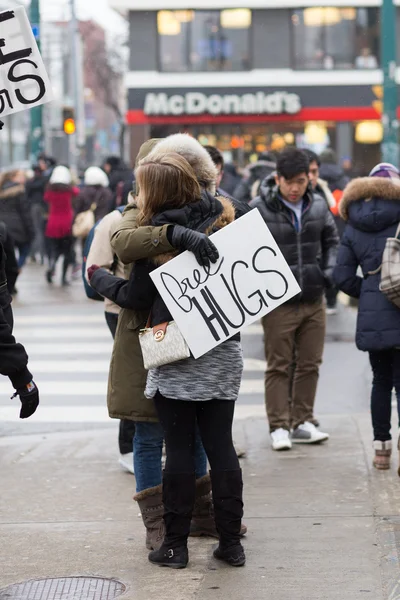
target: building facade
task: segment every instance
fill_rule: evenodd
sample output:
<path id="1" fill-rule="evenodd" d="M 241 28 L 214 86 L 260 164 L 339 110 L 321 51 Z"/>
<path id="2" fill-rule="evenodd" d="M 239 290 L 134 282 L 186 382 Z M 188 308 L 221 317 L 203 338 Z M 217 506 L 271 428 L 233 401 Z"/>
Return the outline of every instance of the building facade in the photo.
<path id="1" fill-rule="evenodd" d="M 110 6 L 126 13 L 130 27 L 130 69 L 126 79 L 128 94 L 127 121 L 130 127 L 132 159 L 143 141 L 149 137 L 162 137 L 178 131 L 187 131 L 203 142 L 218 146 L 227 156 L 242 165 L 258 152 L 282 149 L 286 144 L 312 148 L 318 152 L 329 146 L 336 149 L 340 160 L 351 159 L 356 171 L 364 173 L 380 159 L 382 82 L 380 66 L 380 2 L 372 0 L 301 2 L 297 0 L 220 0 L 217 4 L 211 0 L 138 0 L 110 0 Z M 400 31 L 400 5 L 396 19 Z"/>

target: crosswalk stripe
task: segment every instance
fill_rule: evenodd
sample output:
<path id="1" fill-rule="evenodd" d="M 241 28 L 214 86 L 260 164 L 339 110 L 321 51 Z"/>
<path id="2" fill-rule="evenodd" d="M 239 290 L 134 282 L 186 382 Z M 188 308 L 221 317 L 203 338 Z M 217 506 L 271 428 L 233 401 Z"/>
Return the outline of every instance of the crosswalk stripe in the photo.
<path id="1" fill-rule="evenodd" d="M 74 339 L 78 340 L 87 338 L 106 339 L 111 339 L 111 335 L 107 327 L 97 327 L 90 328 L 86 327 L 76 328 L 70 327 L 62 329 L 58 327 L 30 329 L 24 328 L 16 327 L 14 331 L 16 338 L 25 339 L 23 340 L 33 339 L 37 340 L 46 339 L 53 339 L 59 342 L 65 339 Z"/>
<path id="2" fill-rule="evenodd" d="M 98 379 L 90 381 L 73 381 L 69 380 L 55 381 L 37 381 L 42 396 L 56 397 L 63 396 L 67 397 L 100 396 L 105 396 L 107 389 L 107 377 L 103 379 Z M 240 394 L 249 395 L 262 394 L 264 391 L 264 379 L 243 379 L 240 390 Z M 0 394 L 6 397 L 12 390 L 10 382 L 5 379 L 0 381 Z"/>
<path id="3" fill-rule="evenodd" d="M 30 357 L 47 356 L 55 357 L 56 356 L 72 355 L 72 357 L 86 355 L 89 357 L 92 355 L 110 354 L 112 349 L 112 341 L 110 336 L 110 342 L 97 342 L 89 343 L 85 342 L 79 343 L 61 343 L 58 339 L 56 343 L 38 343 L 30 342 L 28 339 L 24 340 L 26 347 L 26 349 Z"/>
<path id="4" fill-rule="evenodd" d="M 29 419 L 29 423 L 97 423 L 104 424 L 117 423 L 117 421 L 109 417 L 106 405 L 98 406 L 49 406 L 41 405 L 35 414 Z M 265 408 L 263 404 L 242 404 L 241 406 L 240 401 L 236 404 L 235 413 L 235 420 L 242 420 L 248 418 L 256 418 L 265 417 Z M 0 407 L 0 421 L 5 422 L 20 422 L 19 415 L 19 409 L 17 405 Z"/>
<path id="5" fill-rule="evenodd" d="M 37 374 L 54 374 L 58 373 L 63 374 L 84 374 L 82 373 L 101 374 L 108 375 L 110 360 L 85 360 L 73 358 L 75 359 L 65 361 L 61 360 L 56 361 L 50 360 L 33 360 L 29 362 L 29 369 L 37 378 Z"/>
<path id="6" fill-rule="evenodd" d="M 70 360 L 47 360 L 33 360 L 29 362 L 29 369 L 35 374 L 54 374 L 58 373 L 63 374 L 67 373 L 72 374 L 84 373 L 101 374 L 108 375 L 110 361 L 101 359 L 97 360 L 84 360 L 75 358 Z M 249 359 L 244 359 L 244 372 L 264 372 L 266 364 L 263 360 Z"/>
<path id="7" fill-rule="evenodd" d="M 74 325 L 81 324 L 87 325 L 90 324 L 98 324 L 100 323 L 106 325 L 104 314 L 100 313 L 101 314 L 87 315 L 72 314 L 70 315 L 52 315 L 46 316 L 42 315 L 34 316 L 30 316 L 18 315 L 16 318 L 16 325 L 18 326 L 22 325 L 35 327 L 39 325 L 44 325 L 44 326 L 68 324 Z"/>

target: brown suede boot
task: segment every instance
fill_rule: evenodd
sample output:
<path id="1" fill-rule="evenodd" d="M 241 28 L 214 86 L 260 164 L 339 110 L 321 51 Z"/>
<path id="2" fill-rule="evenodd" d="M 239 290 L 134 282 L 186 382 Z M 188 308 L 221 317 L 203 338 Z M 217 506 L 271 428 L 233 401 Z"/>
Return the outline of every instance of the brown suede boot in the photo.
<path id="1" fill-rule="evenodd" d="M 146 530 L 146 548 L 150 550 L 158 550 L 161 546 L 163 542 L 165 534 L 165 527 L 163 517 L 164 513 L 164 509 L 162 501 L 162 485 L 160 485 L 152 488 L 146 489 L 134 496 L 134 500 L 138 502 L 142 517 Z"/>
<path id="2" fill-rule="evenodd" d="M 390 462 L 392 450 L 392 444 L 391 440 L 383 442 L 374 440 L 374 446 L 375 454 L 373 462 L 374 467 L 379 470 L 386 470 L 390 469 Z"/>
<path id="3" fill-rule="evenodd" d="M 208 474 L 203 477 L 196 480 L 196 489 L 195 504 L 192 516 L 190 535 L 192 537 L 202 537 L 200 536 L 219 538 L 215 523 L 214 512 L 211 489 L 211 480 Z M 242 523 L 240 535 L 243 536 L 247 534 L 247 527 Z"/>

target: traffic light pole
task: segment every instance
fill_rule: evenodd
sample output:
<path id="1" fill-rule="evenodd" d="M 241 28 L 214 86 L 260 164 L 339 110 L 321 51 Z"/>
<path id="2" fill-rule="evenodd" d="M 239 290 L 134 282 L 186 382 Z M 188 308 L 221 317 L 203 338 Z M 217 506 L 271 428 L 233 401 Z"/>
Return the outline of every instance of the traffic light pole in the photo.
<path id="1" fill-rule="evenodd" d="M 36 162 L 38 155 L 44 150 L 43 137 L 43 106 L 41 105 L 30 110 L 30 159 L 31 163 Z M 41 32 L 40 17 L 40 0 L 31 0 L 30 9 L 30 21 L 33 26 L 36 26 L 36 40 L 40 51 L 40 36 Z"/>
<path id="2" fill-rule="evenodd" d="M 77 50 L 76 46 L 77 30 L 78 26 L 76 17 L 75 0 L 70 0 L 70 29 L 71 45 L 70 80 L 72 88 L 72 94 L 75 118 L 76 120 L 76 116 L 78 97 L 77 74 Z M 69 166 L 73 171 L 77 172 L 78 162 L 77 132 L 69 136 Z"/>
<path id="3" fill-rule="evenodd" d="M 383 106 L 382 121 L 384 133 L 381 149 L 382 153 L 382 160 L 393 164 L 399 168 L 398 128 L 399 124 L 397 118 L 397 108 L 398 100 L 396 80 L 396 8 L 394 4 L 394 0 L 383 0 L 381 11 L 381 55 L 383 74 Z"/>

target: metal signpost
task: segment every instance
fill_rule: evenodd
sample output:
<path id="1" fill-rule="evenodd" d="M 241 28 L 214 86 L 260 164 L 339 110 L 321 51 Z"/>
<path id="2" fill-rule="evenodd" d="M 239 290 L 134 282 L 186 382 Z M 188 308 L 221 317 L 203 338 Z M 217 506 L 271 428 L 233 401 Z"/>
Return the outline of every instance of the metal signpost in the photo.
<path id="1" fill-rule="evenodd" d="M 384 132 L 382 144 L 382 161 L 389 162 L 399 167 L 398 127 L 397 112 L 398 98 L 396 80 L 396 25 L 397 21 L 394 0 L 383 0 L 381 11 L 381 55 L 383 74 L 383 106 L 382 121 Z"/>

